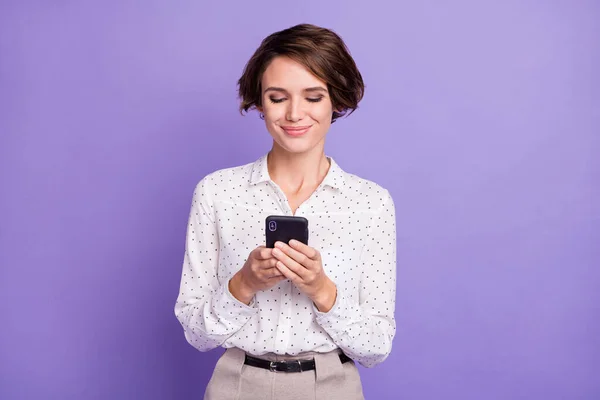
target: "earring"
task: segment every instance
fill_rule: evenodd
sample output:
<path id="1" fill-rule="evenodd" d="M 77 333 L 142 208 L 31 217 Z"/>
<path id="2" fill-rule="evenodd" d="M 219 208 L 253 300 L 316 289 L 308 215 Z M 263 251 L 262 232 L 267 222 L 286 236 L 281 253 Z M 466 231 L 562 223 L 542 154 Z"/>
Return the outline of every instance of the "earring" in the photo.
<path id="1" fill-rule="evenodd" d="M 261 120 L 264 120 L 264 114 L 262 113 L 260 113 L 259 116 Z"/>

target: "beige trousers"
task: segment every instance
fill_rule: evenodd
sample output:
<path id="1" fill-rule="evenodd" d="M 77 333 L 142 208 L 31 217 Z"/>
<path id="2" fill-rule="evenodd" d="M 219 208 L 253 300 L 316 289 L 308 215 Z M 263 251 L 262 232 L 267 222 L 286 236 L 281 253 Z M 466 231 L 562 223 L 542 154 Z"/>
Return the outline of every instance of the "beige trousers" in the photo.
<path id="1" fill-rule="evenodd" d="M 339 350 L 326 353 L 307 352 L 297 356 L 283 356 L 270 353 L 259 357 L 271 361 L 315 358 L 315 370 L 292 373 L 280 372 L 272 372 L 265 369 L 244 365 L 245 352 L 237 348 L 229 348 L 219 359 L 205 392 L 204 400 L 355 400 L 364 400 L 362 386 L 358 370 L 353 361 L 342 364 L 339 358 Z"/>

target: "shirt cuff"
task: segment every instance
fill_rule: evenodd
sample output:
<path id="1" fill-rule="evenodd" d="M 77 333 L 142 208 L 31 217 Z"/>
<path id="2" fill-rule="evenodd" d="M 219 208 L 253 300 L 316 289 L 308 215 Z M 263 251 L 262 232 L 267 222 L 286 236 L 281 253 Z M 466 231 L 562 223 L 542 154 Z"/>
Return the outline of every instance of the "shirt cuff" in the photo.
<path id="1" fill-rule="evenodd" d="M 223 319 L 229 321 L 237 321 L 236 325 L 243 325 L 249 318 L 258 313 L 258 308 L 254 307 L 255 303 L 254 296 L 249 305 L 244 304 L 232 295 L 229 289 L 229 278 L 217 291 L 215 294 L 213 303 L 214 309 L 220 319 Z"/>
<path id="2" fill-rule="evenodd" d="M 350 303 L 343 290 L 337 284 L 337 294 L 335 302 L 332 308 L 327 312 L 320 312 L 314 304 L 312 305 L 316 318 L 317 323 L 331 336 L 334 341 L 345 335 L 352 337 L 356 337 L 359 333 L 357 328 L 360 328 L 360 324 L 355 323 L 363 319 L 362 311 L 358 305 L 354 305 Z"/>

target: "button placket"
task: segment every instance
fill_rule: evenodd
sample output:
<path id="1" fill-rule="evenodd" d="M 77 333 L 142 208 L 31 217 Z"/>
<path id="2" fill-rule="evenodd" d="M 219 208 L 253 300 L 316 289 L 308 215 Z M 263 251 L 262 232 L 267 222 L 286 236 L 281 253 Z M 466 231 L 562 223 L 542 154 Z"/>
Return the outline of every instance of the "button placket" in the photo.
<path id="1" fill-rule="evenodd" d="M 291 290 L 292 283 L 286 280 L 285 283 L 282 287 L 280 294 L 280 300 L 279 323 L 277 329 L 277 333 L 276 337 L 278 342 L 276 344 L 282 352 L 287 352 L 292 332 L 291 334 L 291 303 L 288 297 Z M 285 296 L 287 292 L 288 296 Z"/>

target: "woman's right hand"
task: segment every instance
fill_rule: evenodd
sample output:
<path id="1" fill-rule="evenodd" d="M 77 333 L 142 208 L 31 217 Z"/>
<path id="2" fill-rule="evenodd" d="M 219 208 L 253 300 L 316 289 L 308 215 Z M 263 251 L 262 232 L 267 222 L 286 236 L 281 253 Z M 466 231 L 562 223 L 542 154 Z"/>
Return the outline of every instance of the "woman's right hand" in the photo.
<path id="1" fill-rule="evenodd" d="M 249 304 L 256 293 L 259 291 L 268 289 L 274 286 L 282 280 L 286 279 L 284 275 L 276 268 L 277 259 L 272 254 L 273 249 L 260 246 L 251 252 L 243 267 L 232 278 L 229 283 L 229 289 L 232 295 L 241 302 L 245 304 Z"/>

